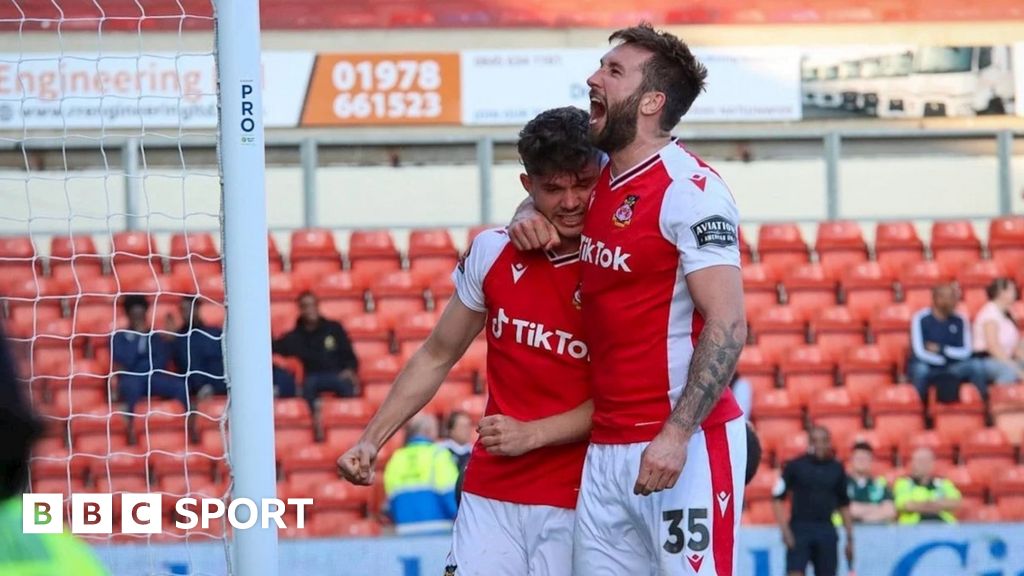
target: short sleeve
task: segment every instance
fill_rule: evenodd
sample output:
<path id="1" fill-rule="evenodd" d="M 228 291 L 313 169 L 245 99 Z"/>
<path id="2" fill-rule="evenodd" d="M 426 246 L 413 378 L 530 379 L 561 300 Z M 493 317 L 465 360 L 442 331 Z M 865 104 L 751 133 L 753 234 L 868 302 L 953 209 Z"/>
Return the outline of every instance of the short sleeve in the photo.
<path id="1" fill-rule="evenodd" d="M 677 247 L 681 258 L 684 275 L 709 267 L 719 265 L 740 266 L 739 235 L 739 213 L 731 193 L 721 179 L 710 173 L 697 173 L 689 180 L 675 181 L 668 189 L 663 203 L 660 221 L 662 234 Z"/>
<path id="2" fill-rule="evenodd" d="M 792 476 L 792 463 L 789 463 L 784 466 L 782 473 L 772 489 L 772 495 L 775 500 L 783 500 L 791 488 Z"/>
<path id="3" fill-rule="evenodd" d="M 492 229 L 480 233 L 475 239 L 462 257 L 452 274 L 452 278 L 459 299 L 466 307 L 477 312 L 486 312 L 486 303 L 483 287 L 484 281 L 490 269 L 501 253 L 510 242 L 504 229 Z"/>

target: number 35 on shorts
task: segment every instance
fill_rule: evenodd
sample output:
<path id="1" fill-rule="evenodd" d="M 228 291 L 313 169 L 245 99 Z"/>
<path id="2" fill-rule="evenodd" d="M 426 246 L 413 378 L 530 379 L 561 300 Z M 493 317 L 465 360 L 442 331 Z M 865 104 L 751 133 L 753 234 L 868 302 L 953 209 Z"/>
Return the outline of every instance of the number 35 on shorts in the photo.
<path id="1" fill-rule="evenodd" d="M 704 552 L 710 545 L 710 532 L 708 526 L 708 508 L 691 508 L 685 511 L 681 509 L 667 510 L 663 511 L 662 518 L 667 525 L 667 538 L 663 544 L 663 549 L 670 554 L 679 554 L 686 548 L 694 552 Z M 682 528 L 685 519 L 686 531 Z"/>

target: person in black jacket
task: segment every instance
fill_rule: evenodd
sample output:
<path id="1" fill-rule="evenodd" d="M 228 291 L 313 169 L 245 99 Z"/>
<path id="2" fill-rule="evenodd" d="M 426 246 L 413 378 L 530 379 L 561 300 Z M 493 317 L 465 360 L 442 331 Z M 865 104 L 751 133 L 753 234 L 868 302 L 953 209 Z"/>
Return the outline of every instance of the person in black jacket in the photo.
<path id="1" fill-rule="evenodd" d="M 341 397 L 356 396 L 358 381 L 357 377 L 358 361 L 348 335 L 340 323 L 325 318 L 320 314 L 318 300 L 312 292 L 304 292 L 298 299 L 300 314 L 294 329 L 273 343 L 273 353 L 299 358 L 304 369 L 303 395 L 313 408 L 317 397 L 322 392 L 332 392 Z"/>
<path id="2" fill-rule="evenodd" d="M 223 395 L 227 393 L 227 386 L 225 378 L 221 328 L 205 325 L 199 312 L 202 301 L 198 296 L 182 299 L 181 306 L 181 323 L 174 332 L 172 347 L 173 360 L 178 372 L 184 374 L 190 394 L 195 394 L 201 398 L 214 394 Z"/>

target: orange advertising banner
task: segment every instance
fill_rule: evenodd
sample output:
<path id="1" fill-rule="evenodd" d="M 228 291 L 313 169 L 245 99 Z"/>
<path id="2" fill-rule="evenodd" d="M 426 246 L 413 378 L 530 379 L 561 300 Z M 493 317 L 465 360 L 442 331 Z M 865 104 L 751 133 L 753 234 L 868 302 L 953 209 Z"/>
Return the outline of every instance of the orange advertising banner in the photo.
<path id="1" fill-rule="evenodd" d="M 461 117 L 460 57 L 458 53 L 423 53 L 399 54 L 319 54 L 316 60 L 302 116 L 302 126 L 446 124 L 460 124 Z"/>

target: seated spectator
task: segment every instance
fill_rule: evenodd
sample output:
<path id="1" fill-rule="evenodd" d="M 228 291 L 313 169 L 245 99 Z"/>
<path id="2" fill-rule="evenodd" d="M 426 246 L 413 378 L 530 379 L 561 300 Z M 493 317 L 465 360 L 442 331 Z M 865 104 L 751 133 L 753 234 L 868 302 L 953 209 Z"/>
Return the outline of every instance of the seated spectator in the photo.
<path id="1" fill-rule="evenodd" d="M 917 449 L 912 455 L 909 467 L 911 476 L 897 479 L 893 486 L 894 503 L 898 513 L 898 523 L 903 524 L 917 524 L 921 522 L 935 522 L 956 523 L 955 513 L 961 503 L 961 494 L 951 481 L 934 476 L 935 456 L 931 449 L 924 447 Z"/>
<path id="2" fill-rule="evenodd" d="M 454 457 L 446 448 L 436 443 L 438 436 L 438 423 L 434 417 L 422 414 L 412 418 L 406 429 L 407 439 L 405 446 L 397 450 L 386 465 L 384 473 L 384 485 L 389 504 L 390 515 L 396 526 L 396 532 L 401 535 L 410 534 L 441 533 L 450 531 L 453 525 L 457 509 L 455 493 L 459 473 Z"/>
<path id="3" fill-rule="evenodd" d="M 473 423 L 470 417 L 466 412 L 454 411 L 448 417 L 446 425 L 447 438 L 440 444 L 449 450 L 455 459 L 459 472 L 459 476 L 456 489 L 456 499 L 460 504 L 461 500 L 462 485 L 465 471 L 473 448 L 472 438 L 473 430 Z"/>
<path id="4" fill-rule="evenodd" d="M 182 321 L 175 331 L 177 335 L 172 337 L 174 362 L 180 373 L 184 374 L 190 394 L 196 394 L 200 399 L 215 394 L 223 395 L 227 393 L 222 344 L 222 330 L 218 327 L 207 326 L 203 323 L 200 313 L 202 301 L 199 297 L 184 298 L 181 303 L 181 313 Z"/>
<path id="5" fill-rule="evenodd" d="M 952 380 L 956 382 L 970 381 L 977 387 L 983 398 L 987 396 L 987 381 L 979 362 L 972 357 L 970 326 L 963 316 L 955 312 L 957 295 L 953 285 L 943 284 L 935 287 L 932 292 L 933 306 L 919 311 L 911 320 L 911 356 L 908 366 L 908 376 L 923 400 L 927 400 L 929 385 Z"/>
<path id="6" fill-rule="evenodd" d="M 865 442 L 859 442 L 854 445 L 850 461 L 847 482 L 847 491 L 851 502 L 850 507 L 851 515 L 854 521 L 860 523 L 883 523 L 895 520 L 896 514 L 892 492 L 885 477 L 871 477 L 874 455 L 872 446 Z"/>
<path id="7" fill-rule="evenodd" d="M 273 343 L 274 353 L 298 358 L 302 363 L 305 374 L 303 385 L 303 395 L 314 409 L 317 396 L 322 392 L 333 392 L 340 397 L 351 397 L 356 395 L 358 362 L 348 335 L 340 323 L 325 318 L 320 314 L 317 297 L 310 292 L 304 292 L 299 298 L 300 315 L 294 329 Z"/>
<path id="8" fill-rule="evenodd" d="M 167 369 L 172 355 L 170 341 L 151 330 L 148 315 L 149 304 L 145 297 L 140 295 L 129 295 L 124 298 L 123 306 L 129 321 L 129 329 L 115 331 L 112 340 L 112 358 L 118 369 L 118 394 L 121 401 L 125 403 L 129 412 L 133 412 L 138 401 L 148 396 L 153 397 L 179 400 L 184 407 L 188 407 L 188 392 L 183 379 L 170 373 Z"/>
<path id="9" fill-rule="evenodd" d="M 975 355 L 980 358 L 987 380 L 999 384 L 1010 384 L 1024 381 L 1024 347 L 1017 322 L 1010 312 L 1010 307 L 1018 296 L 1017 287 L 1010 279 L 1001 278 L 993 281 L 987 288 L 989 301 L 980 310 L 974 321 L 973 334 Z"/>

